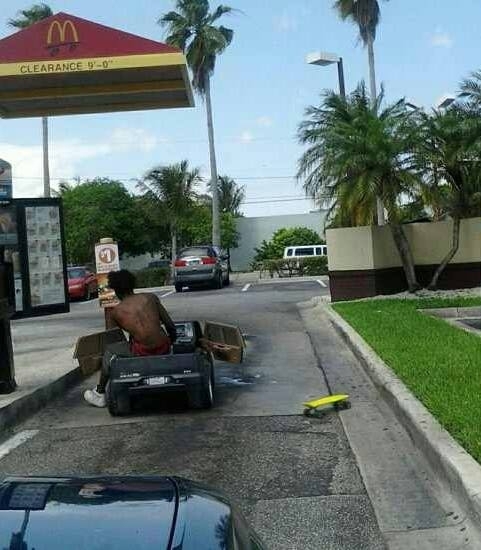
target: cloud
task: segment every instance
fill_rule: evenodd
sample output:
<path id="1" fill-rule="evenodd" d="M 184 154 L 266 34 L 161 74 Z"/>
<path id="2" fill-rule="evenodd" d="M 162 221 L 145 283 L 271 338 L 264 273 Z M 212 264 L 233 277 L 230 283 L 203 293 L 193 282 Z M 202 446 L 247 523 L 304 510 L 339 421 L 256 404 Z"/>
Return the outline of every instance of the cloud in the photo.
<path id="1" fill-rule="evenodd" d="M 271 118 L 267 116 L 261 116 L 256 119 L 256 123 L 259 127 L 264 128 L 268 128 L 272 126 L 273 124 L 273 122 Z"/>
<path id="2" fill-rule="evenodd" d="M 286 12 L 288 11 L 284 11 L 281 15 L 274 18 L 274 22 L 276 29 L 280 32 L 286 32 L 293 31 L 297 29 L 297 20 L 293 17 Z"/>
<path id="3" fill-rule="evenodd" d="M 107 139 L 96 142 L 74 139 L 49 142 L 49 149 L 50 172 L 52 177 L 52 187 L 58 187 L 58 178 L 65 179 L 70 179 L 80 172 L 84 172 L 85 161 L 98 157 L 121 153 L 150 152 L 155 148 L 158 142 L 157 138 L 143 129 L 130 129 L 118 128 L 113 131 Z M 14 197 L 34 197 L 42 195 L 43 185 L 42 145 L 22 146 L 5 143 L 0 143 L 3 158 L 12 164 Z"/>
<path id="4" fill-rule="evenodd" d="M 111 136 L 111 146 L 119 151 L 129 151 L 132 147 L 143 152 L 151 152 L 157 146 L 157 138 L 145 130 L 140 128 L 136 129 L 119 128 L 114 130 Z M 161 140 L 164 144 L 167 140 L 163 138 Z"/>
<path id="5" fill-rule="evenodd" d="M 437 47 L 447 48 L 447 49 L 451 48 L 454 42 L 450 34 L 444 31 L 440 28 L 437 28 L 433 35 L 431 37 L 430 41 L 432 46 Z"/>
<path id="6" fill-rule="evenodd" d="M 246 143 L 251 143 L 253 139 L 253 136 L 251 132 L 246 130 L 241 133 L 240 140 L 243 143 L 248 144 Z"/>

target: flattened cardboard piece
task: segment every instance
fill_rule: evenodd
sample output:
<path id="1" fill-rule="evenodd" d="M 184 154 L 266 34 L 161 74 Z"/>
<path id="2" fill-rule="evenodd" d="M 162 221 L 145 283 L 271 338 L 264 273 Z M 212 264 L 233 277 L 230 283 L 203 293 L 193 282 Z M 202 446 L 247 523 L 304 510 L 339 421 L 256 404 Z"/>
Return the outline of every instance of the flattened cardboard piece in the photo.
<path id="1" fill-rule="evenodd" d="M 125 335 L 121 329 L 116 328 L 111 330 L 96 333 L 80 337 L 77 341 L 73 356 L 78 362 L 83 374 L 88 375 L 93 373 L 101 368 L 103 355 L 107 346 L 113 343 L 126 341 Z"/>
<path id="2" fill-rule="evenodd" d="M 204 321 L 203 334 L 208 348 L 212 353 L 215 359 L 236 364 L 242 363 L 244 356 L 245 342 L 239 327 L 210 321 Z"/>

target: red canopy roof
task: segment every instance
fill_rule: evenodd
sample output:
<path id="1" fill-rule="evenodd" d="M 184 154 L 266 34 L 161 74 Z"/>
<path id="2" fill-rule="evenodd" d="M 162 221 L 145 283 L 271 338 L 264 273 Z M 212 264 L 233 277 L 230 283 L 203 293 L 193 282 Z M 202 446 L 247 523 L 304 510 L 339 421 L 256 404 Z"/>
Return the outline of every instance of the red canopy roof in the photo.
<path id="1" fill-rule="evenodd" d="M 52 115 L 193 106 L 193 99 L 185 58 L 181 51 L 168 45 L 121 31 L 64 13 L 59 13 L 18 32 L 0 41 L 0 116 L 9 118 L 24 116 L 48 116 Z"/>
<path id="2" fill-rule="evenodd" d="M 97 57 L 136 55 L 160 53 L 159 54 L 180 52 L 180 50 L 162 43 L 144 38 L 64 13 L 58 13 L 10 36 L 0 40 L 0 63 L 15 63 L 27 61 L 57 60 Z"/>

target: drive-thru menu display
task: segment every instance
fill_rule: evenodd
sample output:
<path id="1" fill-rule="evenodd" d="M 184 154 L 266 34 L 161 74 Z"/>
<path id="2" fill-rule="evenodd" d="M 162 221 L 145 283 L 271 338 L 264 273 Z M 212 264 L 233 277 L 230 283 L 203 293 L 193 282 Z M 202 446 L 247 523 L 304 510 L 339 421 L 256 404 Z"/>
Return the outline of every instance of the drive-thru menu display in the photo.
<path id="1" fill-rule="evenodd" d="M 46 314 L 68 312 L 69 308 L 67 285 L 67 273 L 63 224 L 62 203 L 58 198 L 34 198 L 30 199 L 18 199 L 0 200 L 0 260 L 12 265 L 10 272 L 14 275 L 10 285 L 15 298 L 14 303 L 15 317 L 26 317 Z"/>
<path id="2" fill-rule="evenodd" d="M 28 252 L 28 262 L 30 278 L 30 294 L 32 307 L 61 303 L 65 302 L 65 292 L 60 222 L 59 206 L 34 206 L 25 208 Z"/>

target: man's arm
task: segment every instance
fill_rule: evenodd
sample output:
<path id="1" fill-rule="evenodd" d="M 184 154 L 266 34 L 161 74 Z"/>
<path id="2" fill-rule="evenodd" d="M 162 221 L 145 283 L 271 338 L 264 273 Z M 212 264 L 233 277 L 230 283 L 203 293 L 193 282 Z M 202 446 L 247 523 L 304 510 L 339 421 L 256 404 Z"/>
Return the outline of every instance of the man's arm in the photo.
<path id="1" fill-rule="evenodd" d="M 154 296 L 157 303 L 159 314 L 160 319 L 162 323 L 165 327 L 170 338 L 173 344 L 176 339 L 176 328 L 174 323 L 172 319 L 160 301 L 160 300 L 155 294 Z"/>

